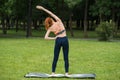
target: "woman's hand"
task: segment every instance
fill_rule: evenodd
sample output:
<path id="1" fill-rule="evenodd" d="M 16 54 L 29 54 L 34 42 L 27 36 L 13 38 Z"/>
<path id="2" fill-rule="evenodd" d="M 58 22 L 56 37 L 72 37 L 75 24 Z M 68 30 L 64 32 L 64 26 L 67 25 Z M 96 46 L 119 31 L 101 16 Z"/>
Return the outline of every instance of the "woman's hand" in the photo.
<path id="1" fill-rule="evenodd" d="M 44 8 L 41 6 L 37 5 L 36 8 L 42 10 Z"/>

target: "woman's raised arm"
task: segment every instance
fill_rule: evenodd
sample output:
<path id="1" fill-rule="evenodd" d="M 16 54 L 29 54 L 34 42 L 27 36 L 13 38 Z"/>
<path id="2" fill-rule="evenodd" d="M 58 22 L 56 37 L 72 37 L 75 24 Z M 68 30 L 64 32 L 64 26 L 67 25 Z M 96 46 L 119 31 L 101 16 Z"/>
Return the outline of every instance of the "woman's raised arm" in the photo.
<path id="1" fill-rule="evenodd" d="M 61 21 L 61 19 L 55 15 L 55 14 L 43 7 L 38 5 L 39 6 L 36 6 L 37 9 L 45 11 L 47 13 L 51 16 L 57 21 Z"/>

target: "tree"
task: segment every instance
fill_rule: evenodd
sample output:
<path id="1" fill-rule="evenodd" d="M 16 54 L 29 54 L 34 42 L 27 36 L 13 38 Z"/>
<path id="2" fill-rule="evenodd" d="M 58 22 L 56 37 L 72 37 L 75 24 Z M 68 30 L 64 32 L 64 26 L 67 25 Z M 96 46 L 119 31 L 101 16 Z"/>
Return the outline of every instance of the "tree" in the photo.
<path id="1" fill-rule="evenodd" d="M 16 27 L 15 25 L 16 29 L 16 33 L 19 29 L 19 23 L 23 22 L 24 24 L 27 23 L 28 11 L 28 4 L 29 0 L 14 0 L 14 3 L 12 7 L 13 7 L 13 12 L 12 10 L 13 17 L 12 17 L 15 21 L 16 23 Z"/>
<path id="2" fill-rule="evenodd" d="M 82 2 L 84 1 L 80 2 L 74 6 L 73 11 L 73 19 L 76 20 L 76 24 L 77 30 L 78 28 L 81 29 L 83 30 L 84 24 L 83 26 L 84 15 L 84 11 L 83 13 L 84 9 L 84 2 Z M 81 21 L 81 22 L 80 23 L 80 21 Z M 81 28 L 79 28 L 79 27 L 80 27 Z"/>
<path id="3" fill-rule="evenodd" d="M 7 33 L 5 25 L 5 16 L 4 18 L 5 14 L 4 16 L 5 10 L 4 6 L 6 5 L 3 5 L 7 2 L 4 0 L 0 0 L 0 13 L 2 26 L 3 32 L 3 34 L 6 34 Z"/>
<path id="4" fill-rule="evenodd" d="M 10 20 L 12 13 L 12 9 L 11 9 L 14 1 L 12 0 L 1 0 L 0 3 L 0 10 L 1 20 L 3 32 L 3 34 L 7 34 L 7 28 L 10 27 Z M 5 24 L 5 22 L 6 22 L 6 23 Z"/>
<path id="5" fill-rule="evenodd" d="M 73 31 L 72 28 L 72 17 L 73 15 L 72 10 L 75 5 L 79 2 L 83 0 L 65 0 L 65 1 L 68 5 L 71 10 L 69 18 L 70 22 L 69 26 L 72 38 L 73 37 L 74 37 Z"/>
<path id="6" fill-rule="evenodd" d="M 95 0 L 95 4 L 90 7 L 90 12 L 91 12 L 93 16 L 97 16 L 98 14 L 100 21 L 100 22 L 107 21 L 111 21 L 109 20 L 113 19 L 111 20 L 117 24 L 119 24 L 120 18 L 120 8 L 119 10 L 120 6 L 120 0 Z M 117 31 L 117 28 L 116 29 Z"/>
<path id="7" fill-rule="evenodd" d="M 110 7 L 112 3 L 111 4 L 111 0 L 95 0 L 95 4 L 90 7 L 90 10 L 93 16 L 95 16 L 99 15 L 100 21 L 101 22 L 106 20 L 108 18 L 105 16 L 110 16 L 111 11 L 110 8 L 112 7 Z"/>
<path id="8" fill-rule="evenodd" d="M 28 11 L 28 19 L 27 32 L 26 37 L 30 37 L 32 34 L 31 29 L 32 31 L 32 26 L 31 25 L 32 21 L 31 17 L 32 19 L 32 0 L 29 0 L 28 4 L 29 4 L 28 8 L 29 6 Z"/>
<path id="9" fill-rule="evenodd" d="M 84 38 L 87 38 L 88 36 L 87 32 L 87 28 L 88 24 L 87 26 L 88 22 L 87 24 L 88 20 L 87 17 L 88 19 L 88 1 L 90 0 L 86 0 L 85 4 L 85 8 L 84 13 L 85 14 L 84 17 Z"/>
<path id="10" fill-rule="evenodd" d="M 111 3 L 112 1 L 111 9 L 112 21 L 116 23 L 115 34 L 116 36 L 117 34 L 117 29 L 119 29 L 119 28 L 120 24 L 119 26 L 120 22 L 119 24 L 120 18 L 120 8 L 119 10 L 120 6 L 120 1 L 118 0 L 112 0 Z"/>

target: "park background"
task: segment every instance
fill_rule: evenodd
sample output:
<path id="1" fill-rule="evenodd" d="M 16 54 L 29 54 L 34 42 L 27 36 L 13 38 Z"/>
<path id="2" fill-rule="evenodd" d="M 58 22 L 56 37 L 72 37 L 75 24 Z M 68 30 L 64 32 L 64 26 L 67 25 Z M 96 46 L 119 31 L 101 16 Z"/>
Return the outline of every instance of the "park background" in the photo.
<path id="1" fill-rule="evenodd" d="M 40 10 L 36 9 L 36 5 L 41 5 L 48 9 L 54 13 L 59 17 L 61 18 L 65 26 L 67 34 L 69 39 L 70 47 L 70 73 L 94 73 L 98 76 L 96 76 L 96 80 L 119 80 L 120 78 L 120 58 L 119 60 L 120 54 L 120 1 L 118 0 L 0 0 L 0 77 L 1 75 L 0 80 L 36 80 L 35 78 L 29 79 L 31 78 L 24 78 L 24 75 L 29 72 L 40 72 L 51 73 L 51 64 L 53 56 L 54 41 L 48 41 L 44 40 L 44 35 L 46 31 L 44 27 L 44 19 L 49 15 Z M 63 63 L 62 50 L 60 56 L 58 63 L 57 69 L 57 73 L 64 73 L 64 67 Z M 55 80 L 67 80 L 67 78 L 55 78 Z M 37 80 L 41 80 L 43 79 L 37 78 Z M 44 80 L 52 80 L 54 79 L 46 79 Z M 52 37 L 55 34 L 51 34 Z"/>

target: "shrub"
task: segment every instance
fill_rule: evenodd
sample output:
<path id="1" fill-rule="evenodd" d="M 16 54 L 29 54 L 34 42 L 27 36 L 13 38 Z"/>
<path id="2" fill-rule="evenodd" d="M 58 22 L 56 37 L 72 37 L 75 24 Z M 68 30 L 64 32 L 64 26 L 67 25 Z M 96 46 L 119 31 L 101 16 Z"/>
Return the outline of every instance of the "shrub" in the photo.
<path id="1" fill-rule="evenodd" d="M 98 35 L 98 39 L 101 41 L 108 41 L 113 38 L 115 28 L 115 24 L 112 22 L 101 22 L 96 29 L 96 31 Z"/>

